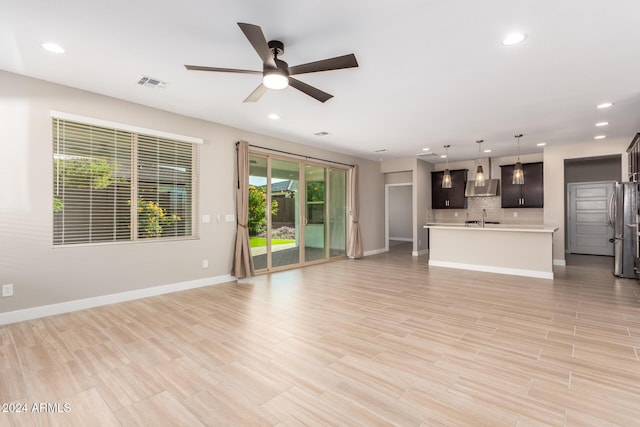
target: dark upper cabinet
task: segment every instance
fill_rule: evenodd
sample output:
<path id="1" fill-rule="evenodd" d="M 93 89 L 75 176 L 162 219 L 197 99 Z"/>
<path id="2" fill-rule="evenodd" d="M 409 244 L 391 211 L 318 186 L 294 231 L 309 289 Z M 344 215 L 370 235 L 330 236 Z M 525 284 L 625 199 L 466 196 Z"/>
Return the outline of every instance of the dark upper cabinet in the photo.
<path id="1" fill-rule="evenodd" d="M 467 169 L 462 169 L 458 170 L 450 170 L 452 181 L 452 189 L 442 189 L 442 183 L 444 171 L 435 172 L 431 172 L 432 182 L 432 209 L 465 209 L 467 206 L 467 199 L 464 194 L 467 178 Z"/>
<path id="2" fill-rule="evenodd" d="M 523 164 L 524 179 L 525 183 L 522 185 L 512 184 L 513 171 L 515 165 L 505 165 L 501 166 L 501 204 L 502 208 L 543 208 L 544 203 L 543 178 L 543 162 L 537 162 L 535 163 L 527 163 Z"/>

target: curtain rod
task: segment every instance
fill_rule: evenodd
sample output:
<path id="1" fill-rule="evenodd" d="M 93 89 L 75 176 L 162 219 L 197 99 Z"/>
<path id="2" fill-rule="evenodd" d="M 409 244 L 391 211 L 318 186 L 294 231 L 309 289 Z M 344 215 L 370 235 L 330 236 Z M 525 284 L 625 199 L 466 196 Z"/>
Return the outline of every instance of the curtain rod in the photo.
<path id="1" fill-rule="evenodd" d="M 315 157 L 302 155 L 281 150 L 264 147 L 255 145 L 249 144 L 249 147 L 257 148 L 269 151 L 300 157 L 307 159 L 315 160 L 346 166 L 353 168 L 354 166 L 353 164 L 349 164 L 330 160 L 323 159 Z M 236 149 L 237 149 L 239 142 L 236 142 Z"/>

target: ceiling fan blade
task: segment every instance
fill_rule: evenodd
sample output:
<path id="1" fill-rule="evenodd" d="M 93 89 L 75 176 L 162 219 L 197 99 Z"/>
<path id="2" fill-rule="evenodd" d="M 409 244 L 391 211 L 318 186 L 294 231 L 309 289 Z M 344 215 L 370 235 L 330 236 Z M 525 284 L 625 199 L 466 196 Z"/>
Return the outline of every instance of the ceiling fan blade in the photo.
<path id="1" fill-rule="evenodd" d="M 323 103 L 334 96 L 316 88 L 289 76 L 289 85 L 314 98 L 319 101 Z"/>
<path id="2" fill-rule="evenodd" d="M 334 70 L 347 68 L 358 67 L 358 63 L 354 54 L 350 54 L 341 56 L 294 66 L 289 68 L 290 75 L 294 75 L 314 72 Z"/>
<path id="3" fill-rule="evenodd" d="M 277 68 L 276 65 L 261 27 L 252 24 L 242 23 L 238 23 L 238 25 L 262 60 L 264 64 L 272 68 Z"/>
<path id="4" fill-rule="evenodd" d="M 261 97 L 268 89 L 267 87 L 262 84 L 261 84 L 242 102 L 257 102 Z"/>
<path id="5" fill-rule="evenodd" d="M 237 69 L 222 68 L 191 65 L 185 65 L 186 69 L 191 70 L 203 71 L 226 72 L 233 73 L 256 74 L 264 74 L 260 71 Z"/>

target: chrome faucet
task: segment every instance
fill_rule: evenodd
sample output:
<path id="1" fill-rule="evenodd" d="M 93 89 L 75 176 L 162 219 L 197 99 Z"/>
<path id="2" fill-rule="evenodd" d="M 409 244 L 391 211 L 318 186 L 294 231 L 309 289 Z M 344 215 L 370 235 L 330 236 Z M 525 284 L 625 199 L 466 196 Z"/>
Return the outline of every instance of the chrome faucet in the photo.
<path id="1" fill-rule="evenodd" d="M 483 229 L 485 226 L 486 213 L 486 209 L 482 209 L 482 216 L 481 225 Z"/>

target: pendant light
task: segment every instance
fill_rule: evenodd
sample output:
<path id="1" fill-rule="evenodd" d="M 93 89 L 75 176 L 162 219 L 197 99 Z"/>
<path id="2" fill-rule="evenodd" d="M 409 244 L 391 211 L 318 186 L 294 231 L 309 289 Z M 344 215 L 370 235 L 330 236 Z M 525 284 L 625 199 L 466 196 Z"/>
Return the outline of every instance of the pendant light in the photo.
<path id="1" fill-rule="evenodd" d="M 514 167 L 514 171 L 513 175 L 512 184 L 517 185 L 524 185 L 524 174 L 522 165 L 520 161 L 520 144 L 519 140 L 524 135 L 520 134 L 513 135 L 517 140 L 517 162 Z"/>
<path id="2" fill-rule="evenodd" d="M 475 177 L 474 186 L 476 187 L 480 187 L 485 186 L 485 178 L 482 165 L 480 164 L 481 150 L 481 146 L 483 142 L 483 140 L 479 140 L 475 142 L 478 144 L 478 163 Z"/>
<path id="3" fill-rule="evenodd" d="M 451 176 L 450 172 L 448 168 L 448 149 L 451 145 L 446 145 L 444 146 L 445 150 L 446 162 L 442 183 L 442 188 L 452 188 L 452 183 Z"/>

